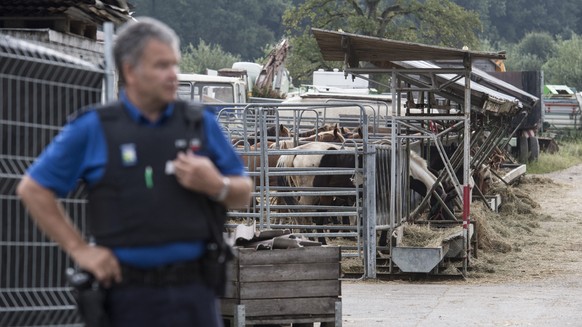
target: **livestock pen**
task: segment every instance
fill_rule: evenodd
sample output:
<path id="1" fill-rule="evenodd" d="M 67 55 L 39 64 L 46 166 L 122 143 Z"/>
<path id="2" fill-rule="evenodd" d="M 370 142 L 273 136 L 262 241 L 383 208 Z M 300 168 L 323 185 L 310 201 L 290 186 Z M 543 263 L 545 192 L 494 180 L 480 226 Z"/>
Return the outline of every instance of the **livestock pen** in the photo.
<path id="1" fill-rule="evenodd" d="M 432 117 L 448 122 L 451 127 L 439 134 L 426 128 L 422 118 L 379 115 L 371 117 L 374 113 L 366 112 L 365 105 L 339 101 L 334 103 L 268 104 L 256 104 L 222 109 L 218 116 L 227 133 L 236 144 L 255 183 L 254 199 L 247 210 L 230 211 L 232 229 L 238 224 L 257 224 L 259 229 L 289 229 L 303 236 L 317 239 L 324 243 L 341 244 L 343 258 L 358 258 L 363 278 L 376 278 L 377 250 L 391 252 L 392 242 L 377 243 L 377 233 L 392 235 L 394 230 L 414 221 L 408 217 L 424 215 L 430 210 L 442 212 L 444 219 L 461 224 L 459 212 L 462 208 L 462 190 L 455 172 L 459 170 L 462 151 L 457 151 L 452 164 L 444 148 L 463 139 L 458 135 L 462 125 L 462 117 Z M 323 126 L 342 130 L 343 140 L 333 142 L 307 141 L 297 135 L 305 135 L 310 131 L 317 133 Z M 426 160 L 418 154 L 431 144 L 444 166 L 442 176 L 436 177 L 429 171 Z M 450 199 L 444 199 L 441 184 L 446 181 L 455 188 Z M 282 135 L 280 127 L 273 130 L 272 126 L 282 126 L 291 132 Z M 387 268 L 390 273 L 395 272 L 393 263 L 389 261 Z M 359 128 L 343 128 L 355 124 Z"/>
<path id="2" fill-rule="evenodd" d="M 288 229 L 300 236 L 341 245 L 341 259 L 357 262 L 359 278 L 375 278 L 378 272 L 403 273 L 412 262 L 394 262 L 402 229 L 410 223 L 423 223 L 433 226 L 461 226 L 466 228 L 431 257 L 438 259 L 434 266 L 423 267 L 424 272 L 439 273 L 445 260 L 467 267 L 471 253 L 471 223 L 466 206 L 471 202 L 467 188 L 470 175 L 483 164 L 489 164 L 491 157 L 511 132 L 508 117 L 516 114 L 517 105 L 512 105 L 514 99 L 471 83 L 467 68 L 440 70 L 436 67 L 413 67 L 390 71 L 393 78 L 391 105 L 337 100 L 328 103 L 222 105 L 217 117 L 243 158 L 255 185 L 252 202 L 247 209 L 229 211 L 230 229 L 239 224 L 256 224 L 259 229 Z M 70 288 L 66 286 L 64 272 L 72 263 L 66 255 L 36 230 L 14 194 L 14 189 L 25 170 L 49 141 L 57 134 L 69 114 L 86 104 L 102 102 L 105 70 L 77 59 L 11 38 L 0 37 L 1 142 L 0 219 L 2 227 L 0 241 L 0 326 L 79 325 Z M 439 106 L 439 114 L 425 115 L 420 96 L 416 98 L 420 114 L 394 115 L 402 107 L 401 98 L 411 92 L 426 93 L 436 92 L 451 99 L 451 104 Z M 83 189 L 79 188 L 62 201 L 76 223 L 83 229 L 86 216 L 86 202 Z M 440 172 L 429 171 L 435 157 L 440 160 Z M 332 140 L 322 146 L 326 137 L 331 135 Z M 352 73 L 362 73 L 356 67 Z M 320 144 L 311 148 L 305 144 Z"/>

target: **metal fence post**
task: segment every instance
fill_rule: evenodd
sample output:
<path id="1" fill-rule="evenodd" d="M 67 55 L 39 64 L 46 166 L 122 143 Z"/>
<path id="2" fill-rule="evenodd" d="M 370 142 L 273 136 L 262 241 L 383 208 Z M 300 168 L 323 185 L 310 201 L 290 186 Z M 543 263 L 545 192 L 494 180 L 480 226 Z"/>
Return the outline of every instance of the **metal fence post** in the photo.
<path id="1" fill-rule="evenodd" d="M 366 192 L 364 209 L 364 230 L 363 228 L 365 249 L 364 257 L 365 267 L 364 278 L 376 278 L 376 182 L 375 178 L 376 174 L 376 152 L 374 146 L 370 144 L 367 144 L 365 150 L 365 157 L 366 155 L 365 165 L 366 181 L 364 190 Z"/>
<path id="2" fill-rule="evenodd" d="M 112 22 L 106 22 L 103 24 L 104 38 L 105 36 L 104 45 L 105 74 L 105 99 L 107 103 L 115 99 L 115 92 L 114 88 L 115 82 L 114 80 L 115 76 L 115 64 L 113 60 L 113 37 L 114 31 Z"/>

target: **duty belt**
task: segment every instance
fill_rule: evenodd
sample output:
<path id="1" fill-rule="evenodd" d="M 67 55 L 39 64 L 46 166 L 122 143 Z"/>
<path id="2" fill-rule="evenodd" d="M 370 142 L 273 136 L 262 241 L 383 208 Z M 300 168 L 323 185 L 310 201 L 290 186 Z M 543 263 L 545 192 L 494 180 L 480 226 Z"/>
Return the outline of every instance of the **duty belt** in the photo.
<path id="1" fill-rule="evenodd" d="M 173 286 L 202 281 L 202 266 L 200 261 L 188 261 L 159 267 L 142 269 L 121 264 L 122 277 L 122 281 L 118 286 L 147 286 L 152 287 Z"/>

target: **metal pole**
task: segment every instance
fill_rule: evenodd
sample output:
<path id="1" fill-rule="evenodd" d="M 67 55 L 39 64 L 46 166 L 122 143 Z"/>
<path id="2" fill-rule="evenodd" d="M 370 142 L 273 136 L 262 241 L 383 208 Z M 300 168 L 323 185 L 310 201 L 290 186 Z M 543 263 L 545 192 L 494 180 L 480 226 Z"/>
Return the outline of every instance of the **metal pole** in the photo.
<path id="1" fill-rule="evenodd" d="M 242 305 L 235 305 L 234 310 L 235 310 L 234 315 L 233 327 L 245 327 L 246 323 L 246 309 L 244 304 Z"/>
<path id="2" fill-rule="evenodd" d="M 342 325 L 343 320 L 342 317 L 342 303 L 341 301 L 337 301 L 335 304 L 335 327 L 341 327 Z"/>
<path id="3" fill-rule="evenodd" d="M 115 64 L 113 60 L 113 56 L 112 52 L 113 46 L 113 34 L 114 36 L 113 23 L 111 22 L 105 22 L 103 26 L 104 32 L 104 44 L 105 74 L 105 99 L 107 103 L 114 100 L 116 96 L 114 90 L 115 80 L 114 82 L 115 74 Z"/>
<path id="4" fill-rule="evenodd" d="M 398 106 L 396 99 L 396 73 L 393 69 L 391 77 L 391 97 L 392 115 L 395 116 L 400 116 L 400 109 Z"/>
<path id="5" fill-rule="evenodd" d="M 365 217 L 365 228 L 364 232 L 366 237 L 365 242 L 366 246 L 365 255 L 365 260 L 366 266 L 365 277 L 373 279 L 376 278 L 376 221 L 377 217 L 376 208 L 376 166 L 376 151 L 372 144 L 365 144 L 364 146 L 366 181 L 364 188 L 366 195 L 366 206 L 364 207 Z"/>
<path id="6" fill-rule="evenodd" d="M 363 208 L 364 219 L 363 220 L 364 231 L 363 232 L 365 248 L 364 253 L 364 261 L 365 267 L 364 278 L 376 278 L 376 201 L 376 151 L 372 144 L 368 144 L 368 119 L 364 107 L 358 104 L 362 125 L 366 127 L 362 129 L 362 148 L 364 159 L 363 163 L 365 175 L 365 182 L 363 189 L 365 196 L 365 204 Z"/>
<path id="7" fill-rule="evenodd" d="M 468 53 L 467 53 L 464 59 L 465 73 L 465 90 L 464 95 L 465 99 L 464 104 L 464 132 L 463 147 L 464 151 L 463 162 L 463 182 L 464 186 L 463 205 L 463 219 L 464 249 L 465 257 L 463 263 L 463 275 L 467 275 L 467 269 L 470 252 L 469 228 L 470 218 L 470 205 L 471 201 L 469 181 L 470 175 L 470 134 L 471 94 L 471 87 L 470 83 L 471 71 L 471 59 Z"/>
<path id="8" fill-rule="evenodd" d="M 391 127 L 390 139 L 391 143 L 390 152 L 390 180 L 390 186 L 389 223 L 390 226 L 388 236 L 388 246 L 391 255 L 392 253 L 392 245 L 391 238 L 396 225 L 396 197 L 397 199 L 396 189 L 396 131 L 397 120 L 394 115 L 397 113 L 394 109 L 396 96 L 396 72 L 392 71 L 392 90 L 391 88 L 392 97 L 393 115 L 390 119 Z M 390 270 L 392 271 L 393 262 L 390 259 Z"/>

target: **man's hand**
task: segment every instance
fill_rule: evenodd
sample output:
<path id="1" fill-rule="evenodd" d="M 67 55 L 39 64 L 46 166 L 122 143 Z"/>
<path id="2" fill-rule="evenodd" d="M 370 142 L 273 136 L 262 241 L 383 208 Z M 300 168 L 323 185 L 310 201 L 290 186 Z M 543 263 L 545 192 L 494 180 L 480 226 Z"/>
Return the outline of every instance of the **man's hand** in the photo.
<path id="1" fill-rule="evenodd" d="M 41 185 L 27 175 L 23 177 L 17 188 L 17 193 L 20 197 L 39 228 L 53 240 L 58 243 L 63 250 L 68 253 L 81 268 L 88 271 L 94 275 L 96 279 L 106 287 L 110 286 L 112 281 L 121 282 L 121 276 L 120 267 L 116 258 L 110 250 L 102 247 L 88 245 L 77 228 L 72 224 L 71 220 L 66 213 L 62 205 L 57 199 L 54 192 Z"/>
<path id="2" fill-rule="evenodd" d="M 98 246 L 84 245 L 71 251 L 70 255 L 80 268 L 93 274 L 97 281 L 107 289 L 114 282 L 118 283 L 122 281 L 121 269 L 118 260 L 108 248 Z"/>
<path id="3" fill-rule="evenodd" d="M 174 173 L 179 183 L 187 189 L 205 194 L 216 199 L 217 196 L 222 193 L 225 186 L 224 177 L 209 158 L 188 152 L 189 153 L 179 153 L 176 159 L 172 162 L 174 167 Z M 242 208 L 249 205 L 251 199 L 252 183 L 251 179 L 247 176 L 228 176 L 230 181 L 227 185 L 228 189 L 226 198 L 219 200 L 226 208 Z"/>
<path id="4" fill-rule="evenodd" d="M 210 196 L 215 196 L 220 193 L 223 186 L 222 176 L 211 160 L 204 156 L 200 156 L 190 152 L 186 153 L 179 153 L 177 157 L 173 162 L 174 166 L 174 172 L 179 183 L 184 187 L 190 190 L 206 194 Z"/>

